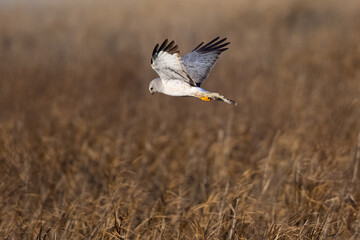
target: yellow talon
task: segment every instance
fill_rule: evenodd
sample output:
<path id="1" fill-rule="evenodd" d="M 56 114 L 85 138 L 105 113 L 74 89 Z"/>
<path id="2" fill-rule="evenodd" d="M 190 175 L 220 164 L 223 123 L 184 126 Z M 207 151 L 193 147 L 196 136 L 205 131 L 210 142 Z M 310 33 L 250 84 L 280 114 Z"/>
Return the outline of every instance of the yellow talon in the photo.
<path id="1" fill-rule="evenodd" d="M 211 101 L 211 99 L 205 96 L 204 97 L 200 97 L 201 100 L 206 101 Z"/>

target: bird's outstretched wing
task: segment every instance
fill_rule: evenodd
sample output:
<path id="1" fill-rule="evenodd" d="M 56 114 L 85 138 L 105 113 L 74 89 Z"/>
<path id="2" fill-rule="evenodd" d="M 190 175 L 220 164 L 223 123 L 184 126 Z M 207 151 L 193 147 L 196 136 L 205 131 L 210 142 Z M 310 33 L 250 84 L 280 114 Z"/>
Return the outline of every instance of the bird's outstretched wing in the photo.
<path id="1" fill-rule="evenodd" d="M 162 80 L 181 80 L 187 82 L 191 85 L 195 86 L 196 84 L 194 82 L 184 69 L 181 59 L 179 55 L 178 47 L 173 40 L 168 44 L 167 38 L 161 45 L 157 44 L 154 49 L 152 54 L 151 63 L 152 68 L 156 71 Z"/>
<path id="2" fill-rule="evenodd" d="M 189 53 L 182 57 L 182 62 L 185 70 L 190 77 L 196 84 L 199 88 L 202 83 L 208 76 L 211 70 L 215 64 L 220 54 L 229 48 L 224 48 L 231 42 L 225 42 L 228 38 L 224 38 L 220 40 L 218 39 L 221 37 L 217 37 L 211 41 L 203 46 L 204 42 L 200 43 L 196 48 Z"/>

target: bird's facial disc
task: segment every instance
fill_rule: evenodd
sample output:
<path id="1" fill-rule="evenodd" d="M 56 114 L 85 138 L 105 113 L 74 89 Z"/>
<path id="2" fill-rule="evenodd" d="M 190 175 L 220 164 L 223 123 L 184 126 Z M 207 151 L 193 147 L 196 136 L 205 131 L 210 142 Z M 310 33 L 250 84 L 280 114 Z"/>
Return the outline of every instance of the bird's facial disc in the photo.
<path id="1" fill-rule="evenodd" d="M 155 91 L 153 86 L 151 86 L 149 87 L 149 91 L 153 96 L 155 92 Z"/>

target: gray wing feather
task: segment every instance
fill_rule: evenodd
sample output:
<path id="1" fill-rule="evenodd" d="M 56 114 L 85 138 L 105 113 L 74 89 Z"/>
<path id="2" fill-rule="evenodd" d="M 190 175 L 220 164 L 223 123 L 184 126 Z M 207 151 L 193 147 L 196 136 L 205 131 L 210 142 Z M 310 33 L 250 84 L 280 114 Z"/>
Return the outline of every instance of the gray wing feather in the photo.
<path id="1" fill-rule="evenodd" d="M 200 43 L 194 50 L 182 57 L 182 62 L 185 70 L 191 78 L 199 87 L 208 76 L 211 70 L 214 66 L 220 54 L 229 48 L 224 48 L 231 42 L 224 42 L 228 39 L 226 38 L 219 40 L 219 36 L 203 46 L 204 42 Z"/>
<path id="2" fill-rule="evenodd" d="M 167 38 L 161 45 L 157 44 L 154 49 L 152 54 L 151 63 L 152 68 L 157 72 L 161 79 L 166 81 L 169 80 L 181 80 L 187 82 L 191 85 L 195 86 L 195 83 L 187 73 L 184 69 L 183 64 L 179 55 L 178 47 L 173 40 L 168 44 Z"/>

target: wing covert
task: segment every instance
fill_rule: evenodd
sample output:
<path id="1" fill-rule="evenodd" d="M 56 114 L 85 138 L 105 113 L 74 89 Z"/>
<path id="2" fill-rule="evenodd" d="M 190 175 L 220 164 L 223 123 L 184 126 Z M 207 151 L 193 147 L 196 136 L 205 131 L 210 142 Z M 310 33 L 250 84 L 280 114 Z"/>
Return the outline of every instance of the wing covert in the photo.
<path id="1" fill-rule="evenodd" d="M 186 72 L 180 57 L 178 47 L 173 40 L 168 44 L 167 38 L 161 45 L 157 44 L 154 49 L 152 54 L 151 63 L 152 68 L 156 71 L 162 80 L 182 80 L 187 82 L 192 85 L 196 85 L 191 78 Z"/>
<path id="2" fill-rule="evenodd" d="M 229 49 L 225 47 L 231 42 L 225 42 L 228 38 L 224 38 L 220 40 L 218 39 L 221 37 L 217 37 L 203 46 L 204 42 L 201 43 L 196 47 L 189 53 L 182 57 L 182 62 L 185 70 L 191 78 L 199 87 L 208 76 L 211 70 L 214 66 L 220 54 L 224 51 Z"/>

